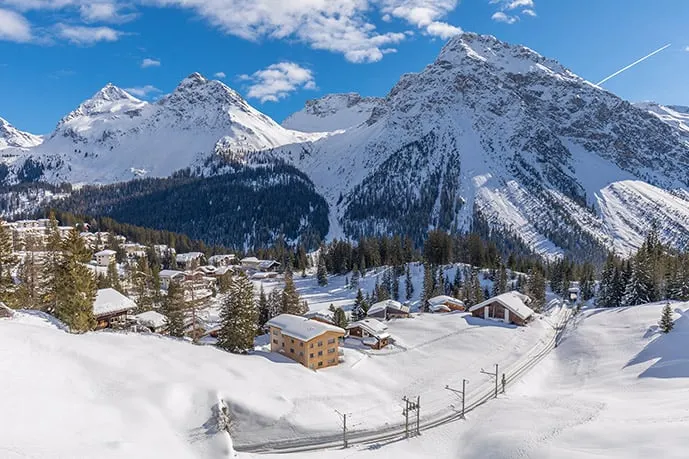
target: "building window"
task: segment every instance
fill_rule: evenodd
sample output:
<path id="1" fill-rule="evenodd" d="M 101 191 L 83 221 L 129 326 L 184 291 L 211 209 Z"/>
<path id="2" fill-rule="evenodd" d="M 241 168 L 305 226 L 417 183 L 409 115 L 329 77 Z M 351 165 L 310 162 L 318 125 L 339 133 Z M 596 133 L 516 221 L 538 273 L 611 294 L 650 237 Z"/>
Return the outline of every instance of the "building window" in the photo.
<path id="1" fill-rule="evenodd" d="M 323 345 L 323 341 L 318 341 L 318 347 L 322 347 Z"/>
<path id="2" fill-rule="evenodd" d="M 273 329 L 273 335 L 278 335 L 278 331 L 277 329 Z"/>
<path id="3" fill-rule="evenodd" d="M 310 345 L 310 348 L 314 348 L 314 344 L 312 342 Z"/>
<path id="4" fill-rule="evenodd" d="M 300 347 L 304 347 L 304 343 L 302 342 L 300 342 Z"/>
<path id="5" fill-rule="evenodd" d="M 290 353 L 294 354 L 292 353 L 294 353 L 294 349 L 292 348 L 290 348 Z"/>
<path id="6" fill-rule="evenodd" d="M 310 358 L 314 358 L 314 353 L 310 353 Z"/>
<path id="7" fill-rule="evenodd" d="M 285 343 L 283 341 L 282 343 L 282 347 L 285 347 Z"/>
<path id="8" fill-rule="evenodd" d="M 323 355 L 323 351 L 318 351 L 318 356 L 322 356 Z"/>
<path id="9" fill-rule="evenodd" d="M 336 338 L 332 338 L 328 340 L 328 344 L 334 344 L 336 340 L 334 339 Z"/>
<path id="10" fill-rule="evenodd" d="M 275 339 L 273 339 L 273 343 L 276 344 L 278 344 L 278 341 Z"/>
<path id="11" fill-rule="evenodd" d="M 318 364 L 319 367 L 323 366 L 323 362 L 321 361 L 319 361 Z"/>
<path id="12" fill-rule="evenodd" d="M 336 349 L 335 348 L 331 348 L 329 349 L 328 350 L 328 354 L 331 354 L 336 352 Z"/>
<path id="13" fill-rule="evenodd" d="M 299 356 L 302 357 L 304 356 L 304 352 L 302 351 L 303 352 L 299 352 Z"/>
<path id="14" fill-rule="evenodd" d="M 294 344 L 294 339 L 291 339 L 291 343 Z"/>

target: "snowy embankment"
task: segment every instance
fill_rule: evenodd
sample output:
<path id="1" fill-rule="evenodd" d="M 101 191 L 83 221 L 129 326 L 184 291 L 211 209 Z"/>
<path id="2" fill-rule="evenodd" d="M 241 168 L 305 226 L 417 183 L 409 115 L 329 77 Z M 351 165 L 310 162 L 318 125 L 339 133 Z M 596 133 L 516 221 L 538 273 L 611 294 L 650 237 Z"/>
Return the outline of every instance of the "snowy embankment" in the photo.
<path id="1" fill-rule="evenodd" d="M 302 459 L 321 458 L 413 459 L 421 457 L 474 459 L 551 458 L 586 459 L 687 458 L 686 446 L 689 441 L 689 400 L 686 395 L 689 372 L 689 303 L 673 304 L 675 311 L 675 329 L 668 335 L 659 334 L 657 324 L 663 304 L 657 304 L 617 309 L 585 311 L 570 327 L 561 345 L 525 377 L 507 390 L 507 394 L 471 413 L 467 419 L 425 432 L 420 438 L 347 450 L 274 456 L 240 455 L 242 459 L 298 457 Z"/>

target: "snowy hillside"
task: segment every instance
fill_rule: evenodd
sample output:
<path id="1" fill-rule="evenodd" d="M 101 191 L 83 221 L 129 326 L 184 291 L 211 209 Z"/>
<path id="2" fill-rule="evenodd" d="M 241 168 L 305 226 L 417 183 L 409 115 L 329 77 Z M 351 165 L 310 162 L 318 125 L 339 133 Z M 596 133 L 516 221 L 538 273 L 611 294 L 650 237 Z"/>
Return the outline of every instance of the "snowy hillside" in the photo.
<path id="1" fill-rule="evenodd" d="M 427 431 L 419 438 L 387 444 L 357 447 L 346 450 L 285 455 L 238 455 L 242 458 L 359 459 L 415 459 L 420 457 L 478 459 L 557 458 L 580 459 L 602 458 L 611 459 L 644 459 L 649 458 L 682 459 L 686 457 L 689 402 L 685 395 L 689 370 L 686 351 L 689 337 L 689 304 L 675 304 L 675 329 L 668 335 L 659 335 L 656 324 L 662 305 L 650 305 L 620 309 L 587 311 L 576 323 L 556 350 L 495 402 L 488 403 L 461 421 Z"/>
<path id="2" fill-rule="evenodd" d="M 383 99 L 371 97 L 362 97 L 358 94 L 350 93 L 348 94 L 334 94 L 325 96 L 319 99 L 309 100 L 304 108 L 288 117 L 282 124 L 286 128 L 306 132 L 329 132 L 348 129 L 359 125 L 367 121 L 371 116 L 374 110 L 381 105 Z"/>
<path id="3" fill-rule="evenodd" d="M 675 203 L 655 198 L 667 194 L 685 200 L 689 173 L 689 145 L 682 139 L 680 131 L 651 114 L 578 77 L 558 63 L 524 47 L 509 45 L 492 37 L 466 33 L 449 40 L 435 62 L 419 73 L 404 75 L 365 123 L 307 146 L 280 148 L 280 154 L 307 173 L 332 206 L 332 236 L 384 233 L 412 234 L 420 240 L 428 227 L 468 230 L 478 217 L 492 227 L 521 239 L 537 252 L 549 257 L 563 253 L 588 254 L 614 246 L 624 252 L 635 245 L 654 215 L 661 212 L 669 218 L 657 221 L 669 230 L 661 237 L 678 246 L 688 239 L 684 214 L 675 212 Z M 644 190 L 627 186 L 621 194 L 619 183 L 629 181 L 644 182 Z M 632 221 L 609 219 L 610 213 L 630 212 Z M 628 203 L 644 201 L 649 194 L 653 205 L 639 205 L 629 210 Z"/>
<path id="4" fill-rule="evenodd" d="M 292 143 L 307 141 L 315 137 L 285 129 L 252 107 L 236 92 L 219 81 L 209 80 L 195 72 L 180 83 L 174 92 L 154 103 L 142 102 L 116 86 L 109 84 L 61 120 L 56 129 L 42 144 L 27 153 L 15 163 L 14 170 L 19 171 L 26 161 L 43 172 L 41 179 L 52 182 L 91 183 L 109 183 L 131 179 L 138 176 L 165 177 L 180 169 L 201 164 L 214 154 L 241 159 L 246 153 Z"/>
<path id="5" fill-rule="evenodd" d="M 0 118 L 0 150 L 8 148 L 16 148 L 20 149 L 29 148 L 39 145 L 42 141 L 42 137 L 36 135 L 21 131 L 16 128 L 3 118 Z"/>

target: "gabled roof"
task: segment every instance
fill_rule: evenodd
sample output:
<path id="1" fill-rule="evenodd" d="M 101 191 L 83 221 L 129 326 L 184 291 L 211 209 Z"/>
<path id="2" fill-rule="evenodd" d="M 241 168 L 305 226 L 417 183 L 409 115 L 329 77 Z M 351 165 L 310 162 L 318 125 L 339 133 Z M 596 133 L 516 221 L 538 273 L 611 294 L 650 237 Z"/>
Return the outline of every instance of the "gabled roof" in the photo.
<path id="1" fill-rule="evenodd" d="M 170 277 L 170 278 L 174 277 L 178 275 L 184 275 L 184 272 L 176 270 L 163 270 L 159 272 L 159 277 Z"/>
<path id="2" fill-rule="evenodd" d="M 369 315 L 390 309 L 407 313 L 411 312 L 409 306 L 403 305 L 397 301 L 393 300 L 386 300 L 374 304 L 369 308 L 368 313 Z"/>
<path id="3" fill-rule="evenodd" d="M 242 263 L 259 263 L 259 262 L 258 258 L 254 257 L 246 257 L 242 259 L 239 261 Z"/>
<path id="4" fill-rule="evenodd" d="M 534 314 L 534 311 L 525 304 L 532 301 L 528 296 L 515 291 L 511 291 L 489 299 L 470 308 L 469 311 L 473 312 L 482 308 L 492 303 L 497 302 L 514 314 L 521 318 L 522 320 L 526 320 Z"/>
<path id="5" fill-rule="evenodd" d="M 109 256 L 116 255 L 117 252 L 113 250 L 106 249 L 96 253 L 95 254 L 96 257 L 101 256 Z"/>
<path id="6" fill-rule="evenodd" d="M 96 318 L 102 316 L 131 310 L 137 307 L 136 303 L 131 299 L 112 288 L 107 288 L 98 290 L 96 296 L 93 307 L 93 313 Z"/>
<path id="7" fill-rule="evenodd" d="M 282 334 L 292 337 L 301 341 L 308 341 L 328 332 L 335 332 L 344 335 L 346 331 L 341 328 L 333 325 L 327 324 L 317 321 L 308 319 L 304 317 L 287 314 L 282 314 L 267 322 L 266 326 L 273 327 L 280 329 Z"/>
<path id="8" fill-rule="evenodd" d="M 187 253 L 181 253 L 176 255 L 176 261 L 179 262 L 183 263 L 189 261 L 190 261 L 201 258 L 205 255 L 204 254 L 200 252 L 191 252 Z"/>
<path id="9" fill-rule="evenodd" d="M 429 299 L 428 301 L 431 306 L 439 305 L 447 303 L 454 304 L 460 306 L 465 306 L 464 302 L 455 298 L 445 295 L 441 295 Z"/>
<path id="10" fill-rule="evenodd" d="M 377 337 L 382 338 L 390 336 L 386 331 L 388 329 L 387 325 L 375 319 L 368 318 L 360 321 L 355 322 L 347 326 L 348 330 L 359 327 L 365 330 L 370 334 Z"/>
<path id="11" fill-rule="evenodd" d="M 312 319 L 321 318 L 319 319 L 330 321 L 328 322 L 334 323 L 334 313 L 327 309 L 322 310 L 315 310 L 309 311 L 303 315 L 304 317 Z"/>

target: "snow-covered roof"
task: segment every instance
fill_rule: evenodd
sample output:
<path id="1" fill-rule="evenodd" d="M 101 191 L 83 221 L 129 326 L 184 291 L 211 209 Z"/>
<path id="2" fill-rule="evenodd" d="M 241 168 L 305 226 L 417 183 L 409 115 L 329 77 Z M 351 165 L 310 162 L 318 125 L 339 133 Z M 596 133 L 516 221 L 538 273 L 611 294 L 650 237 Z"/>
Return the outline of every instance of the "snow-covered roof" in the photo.
<path id="1" fill-rule="evenodd" d="M 151 327 L 156 328 L 160 328 L 165 326 L 167 322 L 167 318 L 162 314 L 155 311 L 148 311 L 143 313 L 135 315 L 134 318 L 142 325 Z"/>
<path id="2" fill-rule="evenodd" d="M 201 258 L 205 255 L 204 254 L 200 252 L 191 252 L 187 253 L 181 253 L 176 255 L 176 261 L 180 263 L 183 263 Z"/>
<path id="3" fill-rule="evenodd" d="M 449 303 L 450 304 L 454 304 L 460 306 L 465 306 L 464 302 L 455 298 L 445 295 L 441 295 L 429 299 L 428 301 L 431 306 L 441 305 Z"/>
<path id="4" fill-rule="evenodd" d="M 530 303 L 531 299 L 527 296 L 516 291 L 511 291 L 489 299 L 470 308 L 469 311 L 473 312 L 482 308 L 494 302 L 498 302 L 513 313 L 515 314 L 523 320 L 529 319 L 535 312 L 525 304 Z"/>
<path id="5" fill-rule="evenodd" d="M 334 313 L 327 309 L 322 310 L 315 310 L 309 311 L 303 316 L 310 319 L 320 318 L 326 320 L 330 322 L 334 322 Z"/>
<path id="6" fill-rule="evenodd" d="M 368 312 L 369 315 L 373 314 L 390 309 L 401 311 L 409 314 L 410 309 L 409 306 L 406 306 L 397 301 L 390 299 L 373 304 L 369 309 Z"/>
<path id="7" fill-rule="evenodd" d="M 223 254 L 219 255 L 214 255 L 209 258 L 208 257 L 208 262 L 211 263 L 224 260 L 233 260 L 236 258 L 235 254 Z"/>
<path id="8" fill-rule="evenodd" d="M 246 257 L 242 259 L 239 261 L 242 263 L 259 263 L 259 262 L 258 258 L 254 257 Z"/>
<path id="9" fill-rule="evenodd" d="M 109 256 L 116 255 L 117 252 L 113 250 L 107 249 L 96 253 L 95 254 L 96 257 L 101 256 Z"/>
<path id="10" fill-rule="evenodd" d="M 336 326 L 309 319 L 304 317 L 287 314 L 282 314 L 267 322 L 266 326 L 279 328 L 282 334 L 304 341 L 309 341 L 327 332 L 334 332 L 345 335 L 345 330 Z"/>
<path id="11" fill-rule="evenodd" d="M 430 308 L 432 312 L 451 312 L 451 309 L 446 304 L 442 303 L 438 304 L 432 304 L 431 303 Z"/>
<path id="12" fill-rule="evenodd" d="M 128 311 L 137 307 L 134 301 L 116 290 L 111 288 L 97 290 L 96 298 L 93 307 L 93 314 L 97 317 L 115 313 Z"/>
<path id="13" fill-rule="evenodd" d="M 347 330 L 359 327 L 366 330 L 370 334 L 382 339 L 382 338 L 390 336 L 385 331 L 388 329 L 387 325 L 375 319 L 369 318 L 359 321 L 355 322 L 347 326 Z"/>
<path id="14" fill-rule="evenodd" d="M 261 260 L 259 263 L 259 267 L 262 269 L 268 269 L 276 265 L 280 265 L 281 264 L 276 261 L 272 260 Z"/>
<path id="15" fill-rule="evenodd" d="M 159 277 L 163 278 L 163 277 L 167 278 L 171 278 L 176 276 L 179 275 L 184 275 L 184 272 L 176 270 L 163 270 L 159 272 Z"/>

